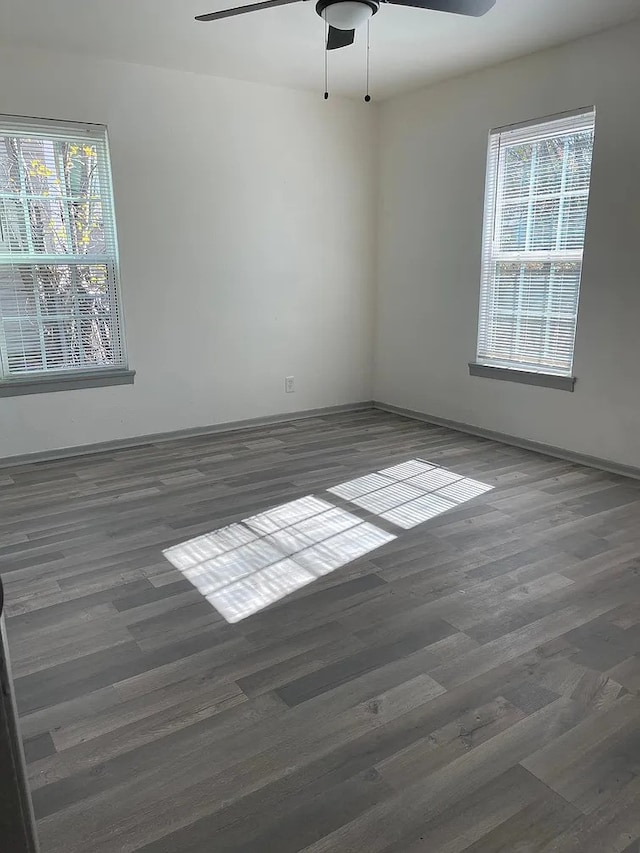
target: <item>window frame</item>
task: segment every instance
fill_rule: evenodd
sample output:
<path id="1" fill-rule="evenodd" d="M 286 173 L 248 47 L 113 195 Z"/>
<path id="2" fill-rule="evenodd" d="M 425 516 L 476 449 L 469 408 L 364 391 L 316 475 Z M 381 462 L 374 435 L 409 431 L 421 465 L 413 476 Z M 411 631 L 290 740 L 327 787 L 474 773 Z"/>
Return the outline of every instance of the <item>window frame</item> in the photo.
<path id="1" fill-rule="evenodd" d="M 129 368 L 124 310 L 121 285 L 119 252 L 108 128 L 103 124 L 70 121 L 0 114 L 0 137 L 10 137 L 22 133 L 26 136 L 31 129 L 35 136 L 54 141 L 67 133 L 70 140 L 90 139 L 104 151 L 105 159 L 101 172 L 100 198 L 107 210 L 106 218 L 109 237 L 105 254 L 85 255 L 74 253 L 55 255 L 43 254 L 41 259 L 37 251 L 28 251 L 23 261 L 18 254 L 4 255 L 0 262 L 0 268 L 11 268 L 20 264 L 25 267 L 43 265 L 75 267 L 97 264 L 105 268 L 110 305 L 118 335 L 118 353 L 120 357 L 117 365 L 84 364 L 71 368 L 49 368 L 30 370 L 11 374 L 7 364 L 8 351 L 4 342 L 0 342 L 0 397 L 134 383 L 135 372 Z M 30 222 L 25 221 L 25 236 L 30 246 L 33 238 Z M 59 316 L 51 314 L 50 320 L 68 320 L 71 315 L 64 313 Z M 0 322 L 0 338 L 4 339 L 4 327 Z M 66 221 L 69 213 L 65 210 L 61 214 Z M 37 331 L 42 338 L 42 323 Z"/>
<path id="2" fill-rule="evenodd" d="M 502 188 L 504 177 L 504 162 L 502 158 L 502 143 L 505 136 L 520 134 L 526 139 L 526 131 L 530 128 L 533 140 L 539 141 L 559 135 L 560 123 L 567 122 L 567 133 L 571 132 L 570 122 L 574 124 L 575 133 L 579 133 L 581 121 L 595 133 L 596 111 L 594 105 L 491 130 L 489 134 L 484 205 L 481 284 L 478 311 L 476 354 L 475 361 L 469 363 L 470 375 L 574 391 L 576 378 L 573 373 L 585 239 L 579 249 L 572 248 L 560 249 L 557 244 L 562 223 L 559 219 L 556 226 L 556 249 L 537 251 L 529 249 L 507 250 L 496 245 L 500 234 L 498 219 L 505 200 Z M 571 365 L 568 371 L 530 362 L 493 358 L 481 354 L 484 347 L 487 321 L 491 321 L 491 315 L 485 306 L 494 296 L 496 285 L 495 266 L 499 262 L 516 264 L 537 263 L 549 264 L 580 263 L 579 277 L 576 295 L 576 310 L 573 328 L 571 355 Z M 591 166 L 586 196 L 588 218 L 592 172 Z M 563 189 L 558 197 L 559 207 L 568 198 Z M 548 306 L 540 317 L 548 319 L 551 314 Z M 537 196 L 527 194 L 530 205 Z M 547 136 L 542 132 L 545 128 L 550 129 Z"/>

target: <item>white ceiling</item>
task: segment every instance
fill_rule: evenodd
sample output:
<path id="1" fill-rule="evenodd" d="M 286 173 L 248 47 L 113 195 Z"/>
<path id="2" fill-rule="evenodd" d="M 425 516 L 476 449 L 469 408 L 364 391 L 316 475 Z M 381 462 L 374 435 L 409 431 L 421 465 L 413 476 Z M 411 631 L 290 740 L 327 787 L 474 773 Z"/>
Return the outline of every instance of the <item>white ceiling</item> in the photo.
<path id="1" fill-rule="evenodd" d="M 323 50 L 324 24 L 314 11 L 315 0 L 208 23 L 194 22 L 194 15 L 242 4 L 245 0 L 87 0 L 0 0 L 0 43 L 33 46 L 237 78 L 323 91 Z M 640 0 L 498 0 L 495 8 L 483 18 L 475 19 L 405 7 L 383 6 L 371 23 L 372 95 L 378 98 L 570 40 L 640 16 Z M 330 87 L 335 94 L 363 95 L 365 74 L 365 32 L 359 32 L 354 46 L 329 53 Z"/>

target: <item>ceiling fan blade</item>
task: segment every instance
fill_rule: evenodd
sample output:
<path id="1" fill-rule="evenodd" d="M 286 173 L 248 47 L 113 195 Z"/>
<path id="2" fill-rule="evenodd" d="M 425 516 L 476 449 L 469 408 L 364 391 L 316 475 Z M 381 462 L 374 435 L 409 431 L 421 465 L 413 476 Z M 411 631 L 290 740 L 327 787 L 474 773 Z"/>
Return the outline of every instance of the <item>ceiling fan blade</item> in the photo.
<path id="1" fill-rule="evenodd" d="M 408 6 L 469 16 L 479 17 L 485 15 L 495 4 L 497 0 L 384 0 L 384 2 L 394 5 Z"/>
<path id="2" fill-rule="evenodd" d="M 196 17 L 196 21 L 211 21 L 243 14 L 249 12 L 301 2 L 303 0 L 262 0 L 264 1 L 248 5 L 206 14 L 200 15 Z"/>
<path id="3" fill-rule="evenodd" d="M 355 29 L 343 30 L 330 26 L 329 29 L 326 48 L 328 50 L 332 50 L 345 47 L 353 44 L 355 37 Z"/>

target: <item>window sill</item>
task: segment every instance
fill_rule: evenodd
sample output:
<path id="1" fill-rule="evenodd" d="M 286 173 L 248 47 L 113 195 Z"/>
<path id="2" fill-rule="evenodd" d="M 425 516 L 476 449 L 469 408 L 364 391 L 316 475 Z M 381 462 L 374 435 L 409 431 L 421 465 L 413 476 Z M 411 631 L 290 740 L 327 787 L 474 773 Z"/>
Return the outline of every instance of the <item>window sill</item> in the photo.
<path id="1" fill-rule="evenodd" d="M 571 376 L 561 376 L 552 374 L 538 373 L 510 368 L 495 367 L 477 363 L 469 363 L 469 373 L 473 376 L 513 382 L 573 392 L 575 387 L 576 378 Z"/>
<path id="2" fill-rule="evenodd" d="M 136 371 L 121 369 L 107 371 L 97 371 L 93 373 L 84 373 L 80 375 L 66 374 L 55 376 L 41 376 L 30 378 L 10 379 L 0 382 L 0 398 L 14 396 L 101 387 L 116 385 L 133 384 Z"/>

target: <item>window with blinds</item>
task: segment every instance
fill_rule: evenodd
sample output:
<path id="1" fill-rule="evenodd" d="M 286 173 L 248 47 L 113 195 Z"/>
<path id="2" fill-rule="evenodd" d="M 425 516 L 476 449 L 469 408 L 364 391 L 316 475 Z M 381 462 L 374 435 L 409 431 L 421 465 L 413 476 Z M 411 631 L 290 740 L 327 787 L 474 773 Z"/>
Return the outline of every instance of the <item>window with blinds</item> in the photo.
<path id="1" fill-rule="evenodd" d="M 0 116 L 0 382 L 68 374 L 87 374 L 127 367 L 118 277 L 118 256 L 106 128 L 94 125 L 70 125 Z"/>
<path id="2" fill-rule="evenodd" d="M 570 377 L 572 370 L 589 193 L 596 111 L 590 110 L 540 123 L 492 132 L 490 137 L 485 208 L 483 258 L 477 360 L 479 364 Z"/>

